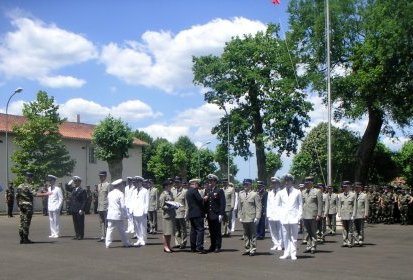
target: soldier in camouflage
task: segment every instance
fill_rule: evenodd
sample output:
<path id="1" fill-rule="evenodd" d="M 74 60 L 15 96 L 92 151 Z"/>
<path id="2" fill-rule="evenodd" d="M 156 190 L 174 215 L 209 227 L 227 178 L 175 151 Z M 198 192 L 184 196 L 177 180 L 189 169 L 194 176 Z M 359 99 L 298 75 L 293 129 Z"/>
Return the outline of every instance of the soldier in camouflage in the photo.
<path id="1" fill-rule="evenodd" d="M 407 187 L 403 187 L 400 195 L 398 198 L 398 206 L 400 210 L 401 221 L 401 225 L 407 225 L 408 223 L 408 215 L 409 205 L 411 206 L 413 202 L 413 197 L 408 193 L 408 189 Z"/>
<path id="2" fill-rule="evenodd" d="M 29 230 L 33 213 L 33 198 L 36 196 L 42 197 L 47 196 L 51 193 L 45 192 L 47 193 L 37 193 L 32 183 L 33 181 L 33 173 L 29 172 L 26 172 L 26 182 L 19 185 L 17 189 L 16 198 L 17 205 L 20 210 L 20 225 L 19 230 L 20 240 L 20 244 L 27 244 L 34 243 L 28 238 L 29 234 Z"/>
<path id="3" fill-rule="evenodd" d="M 384 193 L 381 196 L 380 204 L 382 211 L 384 224 L 392 224 L 393 222 L 393 215 L 394 197 L 390 186 L 386 186 L 384 189 Z"/>
<path id="4" fill-rule="evenodd" d="M 15 190 L 12 182 L 9 183 L 9 187 L 6 191 L 5 197 L 6 199 L 8 211 L 8 217 L 13 217 L 13 210 L 15 195 Z"/>

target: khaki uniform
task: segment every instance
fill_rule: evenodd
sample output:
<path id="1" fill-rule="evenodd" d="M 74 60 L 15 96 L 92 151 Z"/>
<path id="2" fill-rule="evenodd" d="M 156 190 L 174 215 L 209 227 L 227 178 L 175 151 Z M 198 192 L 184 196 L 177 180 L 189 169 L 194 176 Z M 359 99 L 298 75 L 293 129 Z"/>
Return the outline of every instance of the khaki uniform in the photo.
<path id="1" fill-rule="evenodd" d="M 159 208 L 159 194 L 157 188 L 153 187 L 152 186 L 149 190 L 149 205 L 148 209 L 149 227 L 149 232 L 152 233 L 156 233 L 158 229 L 157 228 L 157 211 Z"/>
<path id="2" fill-rule="evenodd" d="M 183 206 L 176 209 L 175 226 L 175 242 L 176 246 L 180 246 L 182 249 L 186 247 L 187 241 L 187 222 L 186 224 L 187 209 L 186 194 L 187 190 L 182 188 L 181 191 L 177 190 L 176 189 L 176 193 L 174 197 L 174 201 L 179 203 Z"/>
<path id="3" fill-rule="evenodd" d="M 107 226 L 107 218 L 108 200 L 108 196 L 110 184 L 108 182 L 98 183 L 98 206 L 97 210 L 99 215 L 99 220 L 101 235 L 101 240 L 105 239 Z"/>
<path id="4" fill-rule="evenodd" d="M 228 186 L 224 188 L 223 189 L 226 203 L 225 208 L 225 214 L 223 218 L 222 227 L 222 234 L 225 236 L 229 236 L 231 232 L 230 228 L 232 224 L 232 213 L 234 208 L 235 202 L 235 190 L 232 186 Z"/>
<path id="5" fill-rule="evenodd" d="M 327 194 L 327 198 L 329 203 L 329 206 L 327 214 L 327 218 L 328 230 L 330 234 L 335 234 L 336 230 L 336 219 L 338 204 L 339 203 L 338 199 L 338 195 L 334 193 L 330 193 L 332 194 Z"/>
<path id="6" fill-rule="evenodd" d="M 238 216 L 240 220 L 243 225 L 244 231 L 245 249 L 245 253 L 255 254 L 256 248 L 256 224 L 259 220 L 261 216 L 261 207 L 262 207 L 259 195 L 254 191 L 250 191 L 247 193 L 244 191 L 239 192 Z"/>
<path id="7" fill-rule="evenodd" d="M 317 215 L 321 220 L 323 202 L 322 193 L 319 189 L 311 188 L 311 189 L 302 191 L 303 208 L 303 212 L 302 217 L 304 223 L 304 227 L 307 233 L 306 242 L 307 240 L 307 246 L 306 251 L 314 251 L 316 248 L 316 240 L 317 242 L 316 232 L 317 224 L 316 219 Z"/>
<path id="8" fill-rule="evenodd" d="M 355 240 L 355 244 L 362 245 L 362 244 L 364 240 L 364 226 L 365 218 L 367 218 L 369 214 L 369 202 L 367 194 L 361 192 L 357 194 L 356 195 L 357 204 L 356 208 L 356 212 L 354 216 L 354 221 L 355 231 L 354 236 Z"/>
<path id="9" fill-rule="evenodd" d="M 343 246 L 347 246 L 352 247 L 354 243 L 353 230 L 353 222 L 357 207 L 356 194 L 352 192 L 342 193 L 339 196 L 339 201 L 338 214 L 341 218 L 343 229 Z"/>

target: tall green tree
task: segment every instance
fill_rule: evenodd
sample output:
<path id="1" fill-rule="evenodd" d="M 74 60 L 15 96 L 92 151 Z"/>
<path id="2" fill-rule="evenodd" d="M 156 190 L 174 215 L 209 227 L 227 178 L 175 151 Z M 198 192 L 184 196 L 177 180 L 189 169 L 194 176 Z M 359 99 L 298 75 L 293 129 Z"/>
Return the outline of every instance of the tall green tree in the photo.
<path id="1" fill-rule="evenodd" d="M 271 178 L 278 170 L 282 168 L 282 163 L 280 154 L 276 153 L 274 153 L 270 151 L 266 153 L 266 160 L 267 158 L 266 165 L 266 175 L 267 173 L 266 183 L 269 184 L 271 180 Z"/>
<path id="2" fill-rule="evenodd" d="M 123 159 L 128 157 L 128 150 L 132 147 L 133 139 L 133 134 L 129 126 L 119 118 L 117 119 L 110 115 L 109 115 L 95 127 L 92 137 L 93 144 L 96 145 L 96 157 L 107 162 L 112 179 L 122 178 L 123 165 L 122 163 Z"/>
<path id="3" fill-rule="evenodd" d="M 332 99 L 335 103 L 335 117 L 339 119 L 345 117 L 356 120 L 364 116 L 368 117 L 368 124 L 356 153 L 356 166 L 353 178 L 358 181 L 367 182 L 371 160 L 381 132 L 392 135 L 394 131 L 391 122 L 401 127 L 408 126 L 412 122 L 413 112 L 413 5 L 411 0 L 390 1 L 386 0 L 330 0 L 331 36 L 331 64 L 334 69 L 332 79 Z M 325 97 L 325 68 L 326 55 L 325 46 L 325 12 L 324 1 L 304 0 L 290 0 L 289 7 L 291 32 L 288 37 L 290 42 L 294 43 L 296 56 L 300 57 L 301 64 L 306 68 L 306 77 L 311 83 L 311 87 Z"/>
<path id="4" fill-rule="evenodd" d="M 142 149 L 142 176 L 145 178 L 153 178 L 154 174 L 148 170 L 148 164 L 149 160 L 153 154 L 154 150 L 153 139 L 149 134 L 143 131 L 136 130 L 134 134 L 135 137 L 147 143 L 148 145 L 143 146 Z"/>
<path id="5" fill-rule="evenodd" d="M 305 100 L 305 95 L 301 90 L 300 77 L 295 77 L 295 57 L 290 58 L 283 41 L 279 39 L 277 26 L 271 24 L 265 32 L 259 32 L 255 35 L 246 35 L 242 38 L 236 37 L 227 43 L 221 56 L 215 56 L 211 55 L 193 58 L 194 83 L 205 87 L 207 91 L 204 97 L 207 102 L 217 104 L 224 109 L 226 104 L 232 104 L 236 106 L 221 119 L 219 124 L 212 129 L 212 133 L 217 135 L 223 144 L 227 147 L 227 124 L 230 123 L 230 143 L 235 155 L 240 155 L 246 159 L 252 154 L 249 150 L 251 140 L 255 145 L 255 152 L 257 160 L 258 176 L 259 180 L 266 180 L 266 160 L 265 149 L 269 147 L 277 149 L 279 153 L 296 151 L 297 143 L 304 135 L 303 128 L 308 125 L 309 118 L 308 113 L 312 107 L 310 103 Z"/>
<path id="6" fill-rule="evenodd" d="M 206 176 L 211 173 L 216 173 L 217 169 L 217 167 L 214 161 L 214 153 L 208 149 L 200 149 L 196 151 L 196 156 L 191 157 L 190 173 L 195 175 L 194 176 L 194 177 L 198 177 L 198 173 L 201 180 L 205 180 Z"/>
<path id="7" fill-rule="evenodd" d="M 172 177 L 176 175 L 176 171 L 174 162 L 174 158 L 176 160 L 175 152 L 176 152 L 174 145 L 166 140 L 166 141 L 162 140 L 156 145 L 154 153 L 150 159 L 147 166 L 149 171 L 153 173 L 157 182 L 160 183 L 167 179 Z"/>
<path id="8" fill-rule="evenodd" d="M 316 177 L 314 178 L 322 183 L 325 179 L 327 172 L 327 132 L 328 128 L 327 123 L 321 123 L 313 128 L 304 139 L 299 152 L 294 156 L 290 172 L 298 178 L 303 178 L 310 175 Z M 333 162 L 332 170 L 333 174 L 332 175 L 333 182 L 338 183 L 344 180 L 348 180 L 353 177 L 354 169 L 355 160 L 354 155 L 361 140 L 354 133 L 344 129 L 340 129 L 333 126 L 332 129 L 332 164 Z"/>
<path id="9" fill-rule="evenodd" d="M 16 183 L 23 182 L 25 171 L 31 171 L 34 175 L 34 183 L 39 184 L 45 181 L 47 174 L 53 174 L 58 177 L 61 177 L 70 175 L 75 165 L 75 160 L 72 159 L 63 143 L 62 137 L 59 132 L 59 127 L 66 120 L 61 118 L 58 112 L 59 106 L 54 104 L 54 98 L 43 91 L 38 91 L 36 100 L 23 106 L 23 115 L 27 121 L 22 125 L 13 127 L 14 142 L 18 148 L 12 155 L 12 159 L 14 163 L 11 171 L 17 175 Z"/>
<path id="10" fill-rule="evenodd" d="M 224 146 L 222 144 L 218 144 L 216 147 L 214 155 L 214 161 L 218 164 L 219 168 L 216 172 L 216 175 L 221 178 L 227 178 L 228 176 L 228 149 Z M 234 162 L 233 156 L 230 155 L 229 161 L 230 169 L 229 171 L 230 175 L 230 179 L 236 176 L 239 170 L 237 166 Z"/>
<path id="11" fill-rule="evenodd" d="M 190 174 L 190 168 L 192 157 L 196 156 L 197 148 L 193 142 L 186 136 L 180 136 L 174 144 L 176 150 L 174 155 L 174 159 L 175 169 L 178 170 L 178 174 L 182 178 L 189 179 L 187 178 L 192 177 L 196 174 Z"/>
<path id="12" fill-rule="evenodd" d="M 401 175 L 405 178 L 408 185 L 413 186 L 413 140 L 409 140 L 408 142 L 404 143 L 398 154 L 396 156 L 396 161 L 398 164 Z"/>
<path id="13" fill-rule="evenodd" d="M 371 167 L 369 170 L 368 182 L 375 184 L 385 184 L 389 183 L 396 178 L 399 173 L 398 166 L 396 162 L 396 154 L 383 144 L 384 143 L 379 142 L 376 146 L 373 155 L 371 163 Z"/>

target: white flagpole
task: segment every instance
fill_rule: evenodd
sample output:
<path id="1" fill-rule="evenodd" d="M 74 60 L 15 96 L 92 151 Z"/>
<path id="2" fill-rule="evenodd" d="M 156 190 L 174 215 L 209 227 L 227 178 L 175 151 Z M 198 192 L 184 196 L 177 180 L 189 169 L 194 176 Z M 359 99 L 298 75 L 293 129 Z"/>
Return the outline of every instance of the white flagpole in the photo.
<path id="1" fill-rule="evenodd" d="M 331 147 L 332 143 L 331 138 L 331 111 L 332 107 L 331 106 L 331 92 L 330 69 L 330 28 L 329 5 L 329 0 L 325 0 L 326 20 L 326 49 L 327 78 L 327 91 L 328 105 L 327 103 L 328 109 L 328 141 L 327 146 L 328 144 L 327 151 L 328 155 L 327 172 L 327 181 L 328 185 L 332 185 L 332 151 Z"/>

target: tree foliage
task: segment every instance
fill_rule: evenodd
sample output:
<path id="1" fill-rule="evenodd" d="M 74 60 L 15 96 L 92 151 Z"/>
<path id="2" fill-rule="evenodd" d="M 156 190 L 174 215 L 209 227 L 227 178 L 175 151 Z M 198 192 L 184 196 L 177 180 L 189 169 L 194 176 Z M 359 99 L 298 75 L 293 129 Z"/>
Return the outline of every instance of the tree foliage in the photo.
<path id="1" fill-rule="evenodd" d="M 142 176 L 145 178 L 153 178 L 154 176 L 148 169 L 147 165 L 154 151 L 153 147 L 154 147 L 153 143 L 154 141 L 152 137 L 147 133 L 146 132 L 137 130 L 134 134 L 135 137 L 147 143 L 148 145 L 143 146 L 142 149 Z"/>
<path id="2" fill-rule="evenodd" d="M 95 127 L 92 137 L 92 141 L 96 146 L 96 157 L 102 160 L 107 161 L 112 179 L 118 178 L 122 178 L 122 159 L 128 157 L 128 150 L 132 147 L 133 139 L 133 134 L 130 127 L 120 119 L 116 119 L 112 116 L 109 115 Z"/>
<path id="3" fill-rule="evenodd" d="M 266 170 L 267 178 L 266 183 L 268 184 L 270 183 L 270 179 L 278 170 L 282 168 L 282 163 L 280 154 L 271 152 L 267 152 L 266 155 Z"/>
<path id="4" fill-rule="evenodd" d="M 376 146 L 374 152 L 373 157 L 371 163 L 371 167 L 369 170 L 369 174 L 368 181 L 373 184 L 386 184 L 390 182 L 399 175 L 399 171 L 398 166 L 395 159 L 395 153 L 394 153 L 382 143 L 379 142 Z"/>
<path id="5" fill-rule="evenodd" d="M 333 68 L 332 83 L 332 98 L 335 103 L 335 118 L 339 119 L 345 117 L 355 120 L 367 115 L 368 119 L 368 124 L 356 153 L 356 165 L 354 178 L 365 183 L 368 177 L 370 164 L 374 150 L 381 132 L 392 135 L 393 131 L 392 122 L 402 127 L 410 124 L 413 116 L 413 33 L 413 2 L 409 0 L 390 1 L 386 0 L 330 0 L 331 34 L 331 63 Z M 293 0 L 289 2 L 290 24 L 292 31 L 289 35 L 290 42 L 294 42 L 296 56 L 300 57 L 301 62 L 306 68 L 306 77 L 311 83 L 312 88 L 325 97 L 325 61 L 326 56 L 325 45 L 325 23 L 324 1 L 304 0 Z"/>
<path id="6" fill-rule="evenodd" d="M 321 123 L 310 131 L 303 141 L 299 152 L 294 156 L 290 172 L 298 178 L 303 178 L 306 176 L 313 176 L 320 182 L 325 182 L 327 171 L 327 133 L 328 127 L 327 123 Z M 355 161 L 354 154 L 359 144 L 360 140 L 355 134 L 347 130 L 334 127 L 332 127 L 332 176 L 333 182 L 338 183 L 344 180 L 352 180 L 354 172 L 354 165 Z"/>
<path id="7" fill-rule="evenodd" d="M 219 168 L 216 172 L 216 175 L 221 178 L 227 178 L 228 176 L 228 149 L 224 146 L 222 144 L 218 144 L 216 147 L 214 155 L 214 159 L 217 164 L 218 164 Z M 230 177 L 232 178 L 236 176 L 238 172 L 238 168 L 234 162 L 233 156 L 230 155 L 229 161 L 230 169 Z"/>
<path id="8" fill-rule="evenodd" d="M 34 183 L 39 184 L 45 181 L 47 174 L 53 174 L 58 177 L 61 177 L 70 175 L 75 165 L 75 161 L 70 156 L 66 148 L 63 143 L 62 137 L 59 132 L 59 127 L 66 120 L 61 118 L 58 112 L 59 106 L 54 104 L 54 97 L 49 97 L 47 93 L 43 91 L 38 91 L 36 100 L 23 106 L 23 115 L 27 121 L 22 125 L 13 127 L 14 142 L 19 149 L 12 154 L 12 159 L 14 163 L 12 170 L 17 176 L 16 183 L 21 183 L 24 179 L 24 172 L 29 171 L 34 174 Z"/>
<path id="9" fill-rule="evenodd" d="M 242 38 L 236 37 L 227 43 L 221 56 L 215 56 L 211 55 L 193 58 L 194 84 L 203 86 L 207 89 L 205 100 L 210 103 L 215 103 L 225 110 L 225 104 L 232 104 L 236 106 L 221 119 L 219 124 L 212 129 L 212 133 L 217 135 L 223 144 L 227 147 L 227 124 L 230 123 L 230 144 L 235 155 L 239 155 L 246 158 L 251 155 L 249 148 L 251 141 L 255 144 L 259 179 L 266 180 L 266 163 L 265 152 L 266 148 L 276 148 L 279 153 L 296 151 L 297 143 L 304 135 L 302 128 L 308 125 L 309 118 L 307 113 L 312 107 L 310 103 L 305 100 L 305 95 L 300 89 L 302 85 L 298 76 L 298 85 L 295 74 L 295 58 L 290 57 L 283 41 L 279 39 L 277 26 L 270 25 L 265 32 L 259 32 L 255 35 L 246 35 Z"/>
<path id="10" fill-rule="evenodd" d="M 404 144 L 399 152 L 396 157 L 396 161 L 398 164 L 401 174 L 406 180 L 408 185 L 413 186 L 413 140 L 412 140 L 405 143 Z"/>

